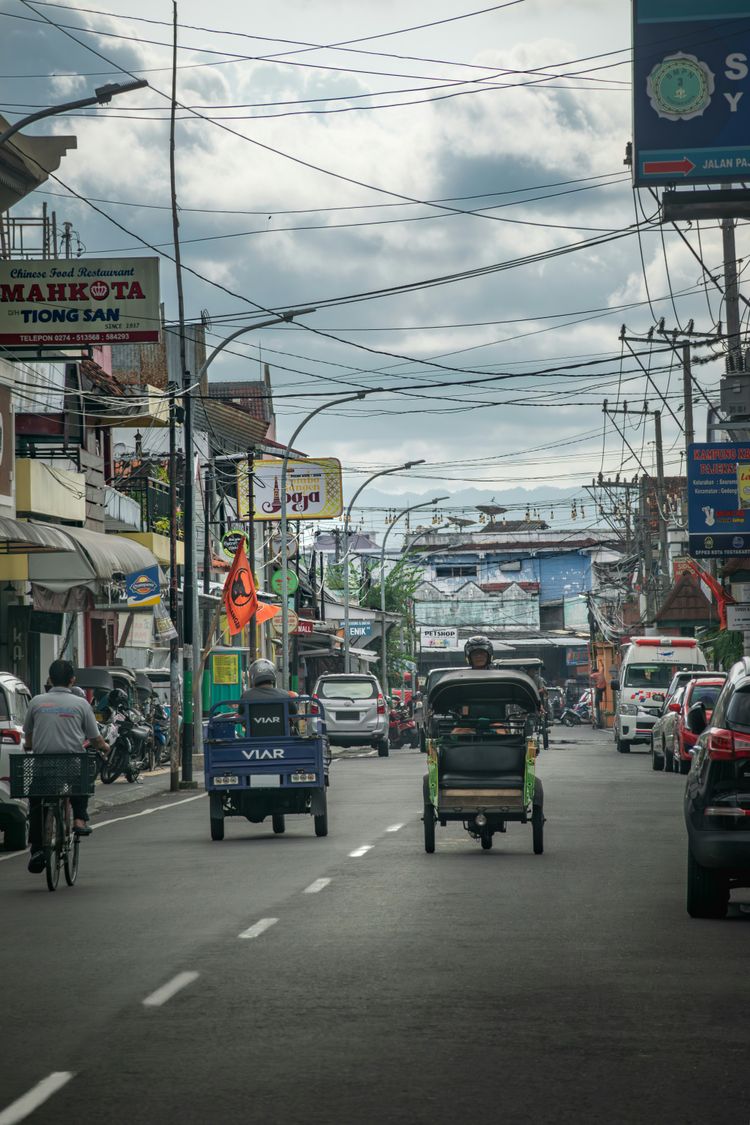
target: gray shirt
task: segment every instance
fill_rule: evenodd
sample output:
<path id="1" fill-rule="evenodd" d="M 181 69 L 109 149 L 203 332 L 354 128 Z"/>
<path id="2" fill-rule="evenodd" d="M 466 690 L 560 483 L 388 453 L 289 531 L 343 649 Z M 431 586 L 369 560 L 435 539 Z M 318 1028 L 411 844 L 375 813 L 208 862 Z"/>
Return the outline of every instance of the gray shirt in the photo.
<path id="1" fill-rule="evenodd" d="M 82 753 L 84 740 L 96 740 L 100 733 L 93 710 L 86 699 L 69 688 L 53 687 L 46 694 L 35 696 L 31 701 L 24 722 L 24 733 L 31 742 L 32 753 Z"/>

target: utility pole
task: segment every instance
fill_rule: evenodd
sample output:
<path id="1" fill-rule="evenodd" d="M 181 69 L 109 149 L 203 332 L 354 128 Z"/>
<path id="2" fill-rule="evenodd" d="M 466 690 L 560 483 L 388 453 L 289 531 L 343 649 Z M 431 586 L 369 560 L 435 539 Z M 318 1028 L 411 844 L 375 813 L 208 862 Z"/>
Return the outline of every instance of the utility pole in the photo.
<path id="1" fill-rule="evenodd" d="M 178 496 L 177 479 L 178 468 L 176 443 L 177 407 L 175 398 L 176 384 L 170 382 L 167 387 L 170 395 L 169 412 L 169 461 L 170 517 L 170 582 L 169 601 L 172 624 L 177 633 L 170 638 L 170 788 L 173 793 L 179 789 L 179 716 L 180 710 L 179 663 L 180 628 L 179 621 L 179 587 L 177 553 L 178 536 L 177 529 Z"/>
<path id="2" fill-rule="evenodd" d="M 661 421 L 661 412 L 657 410 L 654 413 L 657 477 L 658 517 L 660 568 L 660 580 L 659 585 L 661 597 L 665 597 L 669 587 L 669 554 L 667 528 L 666 495 L 664 473 L 662 432 Z"/>
<path id="3" fill-rule="evenodd" d="M 685 342 L 682 347 L 683 388 L 684 406 L 684 423 L 686 456 L 688 456 L 689 447 L 695 440 L 694 431 L 692 389 L 691 353 L 690 342 Z"/>
<path id="4" fill-rule="evenodd" d="M 203 575 L 203 595 L 210 595 L 210 580 L 212 565 L 212 551 L 211 532 L 214 510 L 214 485 L 215 467 L 213 457 L 209 457 L 205 467 L 204 524 Z M 208 643 L 210 624 L 212 614 L 206 601 L 203 616 L 203 644 Z"/>
<path id="5" fill-rule="evenodd" d="M 255 582 L 256 562 L 256 552 L 254 514 L 254 468 L 255 450 L 251 447 L 247 452 L 248 509 L 247 527 L 248 547 L 248 557 L 252 574 Z M 251 664 L 257 659 L 257 626 L 256 613 L 254 612 L 250 619 L 249 626 L 249 644 L 248 659 Z"/>
<path id="6" fill-rule="evenodd" d="M 740 339 L 741 326 L 740 321 L 739 298 L 734 219 L 725 217 L 721 222 L 724 263 L 726 323 L 728 340 L 727 370 L 737 372 L 743 370 L 743 364 Z"/>

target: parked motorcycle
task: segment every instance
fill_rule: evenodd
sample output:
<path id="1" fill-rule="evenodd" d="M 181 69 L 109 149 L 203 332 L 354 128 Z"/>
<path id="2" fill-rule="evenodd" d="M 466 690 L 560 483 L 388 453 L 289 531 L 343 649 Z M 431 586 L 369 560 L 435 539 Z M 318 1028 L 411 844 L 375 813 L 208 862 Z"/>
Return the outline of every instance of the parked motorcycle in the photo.
<path id="1" fill-rule="evenodd" d="M 110 731 L 110 753 L 101 763 L 100 774 L 103 784 L 112 784 L 122 773 L 129 783 L 135 783 L 143 769 L 147 767 L 149 758 L 149 743 L 152 733 L 150 727 L 141 721 L 136 712 L 125 710 L 127 699 L 119 689 L 115 689 L 110 695 L 107 706 L 103 711 L 103 723 Z"/>
<path id="2" fill-rule="evenodd" d="M 417 748 L 420 743 L 419 732 L 416 722 L 404 706 L 396 706 L 389 711 L 389 742 L 391 747 L 396 748 L 406 746 Z"/>
<path id="3" fill-rule="evenodd" d="M 560 720 L 563 725 L 570 727 L 591 723 L 591 692 L 585 692 L 574 706 L 565 709 L 562 714 Z"/>
<path id="4" fill-rule="evenodd" d="M 153 717 L 153 763 L 150 768 L 154 768 L 170 762 L 170 750 L 169 735 L 170 731 L 169 714 L 169 708 L 157 702 L 154 708 Z"/>

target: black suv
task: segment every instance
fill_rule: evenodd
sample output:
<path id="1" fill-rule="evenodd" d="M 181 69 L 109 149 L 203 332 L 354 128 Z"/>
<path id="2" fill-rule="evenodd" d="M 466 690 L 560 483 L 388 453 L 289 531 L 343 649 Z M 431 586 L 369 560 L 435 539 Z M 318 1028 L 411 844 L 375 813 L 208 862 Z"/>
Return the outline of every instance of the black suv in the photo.
<path id="1" fill-rule="evenodd" d="M 721 918 L 727 914 L 730 890 L 735 887 L 750 886 L 750 658 L 745 657 L 733 666 L 716 704 L 708 727 L 704 704 L 698 703 L 690 708 L 687 718 L 689 729 L 699 736 L 693 755 L 684 798 L 684 812 L 689 840 L 687 888 L 687 911 L 694 918 Z"/>

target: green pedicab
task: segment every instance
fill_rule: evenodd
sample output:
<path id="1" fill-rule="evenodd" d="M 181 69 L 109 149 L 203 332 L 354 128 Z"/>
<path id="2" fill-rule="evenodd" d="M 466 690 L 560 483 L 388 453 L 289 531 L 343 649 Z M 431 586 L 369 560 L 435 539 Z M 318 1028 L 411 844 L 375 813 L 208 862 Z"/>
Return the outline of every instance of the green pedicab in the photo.
<path id="1" fill-rule="evenodd" d="M 523 672 L 510 669 L 466 670 L 447 673 L 433 687 L 428 702 L 427 757 L 428 771 L 423 783 L 425 852 L 435 851 L 436 826 L 458 820 L 486 851 L 492 847 L 494 833 L 506 831 L 508 822 L 531 823 L 534 854 L 543 854 L 544 806 L 542 782 L 536 778 L 536 760 L 541 744 L 541 700 L 535 682 Z"/>

